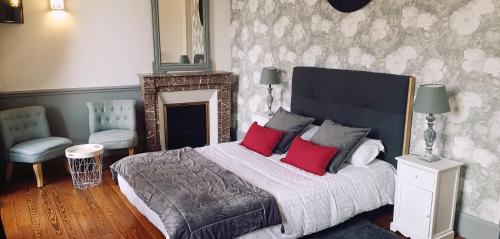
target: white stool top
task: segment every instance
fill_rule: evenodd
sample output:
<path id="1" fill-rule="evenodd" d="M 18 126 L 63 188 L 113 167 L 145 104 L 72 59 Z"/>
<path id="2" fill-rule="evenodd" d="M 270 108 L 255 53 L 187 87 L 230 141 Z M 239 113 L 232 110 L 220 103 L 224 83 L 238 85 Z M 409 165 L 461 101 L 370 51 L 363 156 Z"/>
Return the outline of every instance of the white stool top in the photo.
<path id="1" fill-rule="evenodd" d="M 102 145 L 98 144 L 81 144 L 83 145 L 78 145 L 70 147 L 65 150 L 66 157 L 71 158 L 90 158 L 98 156 L 103 154 L 104 150 Z"/>

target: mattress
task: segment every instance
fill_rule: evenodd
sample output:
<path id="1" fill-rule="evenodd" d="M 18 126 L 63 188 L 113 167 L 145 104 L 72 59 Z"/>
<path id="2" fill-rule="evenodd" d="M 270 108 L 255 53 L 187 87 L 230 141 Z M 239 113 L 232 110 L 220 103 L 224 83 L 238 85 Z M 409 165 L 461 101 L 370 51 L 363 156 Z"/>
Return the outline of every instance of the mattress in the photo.
<path id="1" fill-rule="evenodd" d="M 281 233 L 281 226 L 276 226 L 262 229 L 240 236 L 241 239 L 254 238 L 296 238 L 329 228 L 347 220 L 360 213 L 373 210 L 387 204 L 393 204 L 396 172 L 393 166 L 386 162 L 380 160 L 376 160 L 366 167 L 357 167 L 347 164 L 336 174 L 327 174 L 323 176 L 314 175 L 279 161 L 284 155 L 273 155 L 267 158 L 240 146 L 237 141 L 195 149 L 201 154 L 254 185 L 267 191 L 273 195 L 278 203 L 283 220 L 284 233 Z M 154 225 L 168 238 L 168 234 L 165 230 L 158 215 L 149 209 L 122 177 L 118 174 L 118 183 L 121 191 L 134 206 Z"/>

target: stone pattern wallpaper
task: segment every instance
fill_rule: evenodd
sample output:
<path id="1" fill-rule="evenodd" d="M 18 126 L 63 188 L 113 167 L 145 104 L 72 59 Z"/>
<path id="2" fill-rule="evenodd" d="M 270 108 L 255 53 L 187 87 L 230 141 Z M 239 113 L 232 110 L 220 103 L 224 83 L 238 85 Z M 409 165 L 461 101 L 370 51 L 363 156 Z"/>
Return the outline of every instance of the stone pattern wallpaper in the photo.
<path id="1" fill-rule="evenodd" d="M 283 84 L 275 87 L 275 110 L 279 105 L 289 109 L 290 101 L 292 67 L 297 66 L 314 66 L 332 68 L 364 70 L 417 76 L 417 84 L 432 83 L 445 84 L 449 92 L 452 112 L 438 116 L 436 128 L 439 136 L 434 151 L 446 157 L 464 162 L 467 166 L 462 170 L 459 206 L 460 211 L 499 225 L 500 218 L 500 39 L 500 0 L 454 0 L 432 1 L 410 0 L 374 0 L 363 9 L 349 14 L 338 12 L 324 0 L 232 0 L 232 71 L 239 76 L 236 117 L 239 131 L 246 131 L 251 121 L 251 112 L 265 112 L 265 87 L 258 84 L 262 68 L 268 66 L 275 66 L 281 69 Z M 426 127 L 424 114 L 414 113 L 411 146 L 412 153 L 420 153 L 424 151 L 423 131 Z"/>

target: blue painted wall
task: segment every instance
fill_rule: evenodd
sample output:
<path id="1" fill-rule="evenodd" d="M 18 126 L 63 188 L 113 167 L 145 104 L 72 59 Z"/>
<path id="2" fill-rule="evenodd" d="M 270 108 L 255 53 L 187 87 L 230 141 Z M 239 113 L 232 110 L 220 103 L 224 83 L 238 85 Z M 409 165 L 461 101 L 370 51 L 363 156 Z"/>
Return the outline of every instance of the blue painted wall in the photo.
<path id="1" fill-rule="evenodd" d="M 139 86 L 126 86 L 124 87 L 100 88 L 86 88 L 55 90 L 50 90 L 23 92 L 6 93 L 0 94 L 0 110 L 10 109 L 12 108 L 36 105 L 44 106 L 46 108 L 47 116 L 51 130 L 52 135 L 70 138 L 74 144 L 86 143 L 90 134 L 89 132 L 88 113 L 86 102 L 90 101 L 120 99 L 136 99 L 138 102 L 136 106 L 138 127 L 139 147 L 144 149 L 145 139 L 144 108 Z"/>

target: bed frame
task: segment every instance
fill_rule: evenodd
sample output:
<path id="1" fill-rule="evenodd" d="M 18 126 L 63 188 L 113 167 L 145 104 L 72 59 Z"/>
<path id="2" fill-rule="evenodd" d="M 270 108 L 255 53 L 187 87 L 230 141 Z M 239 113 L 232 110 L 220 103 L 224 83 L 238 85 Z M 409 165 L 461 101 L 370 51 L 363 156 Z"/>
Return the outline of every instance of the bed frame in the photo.
<path id="1" fill-rule="evenodd" d="M 295 67 L 293 71 L 292 84 L 291 111 L 297 114 L 315 118 L 314 124 L 319 125 L 326 119 L 330 119 L 336 122 L 349 126 L 371 128 L 368 138 L 380 139 L 385 147 L 385 154 L 378 157 L 396 166 L 395 157 L 409 152 L 412 117 L 412 110 L 415 86 L 415 78 L 411 76 L 396 75 L 370 72 L 308 67 Z"/>

